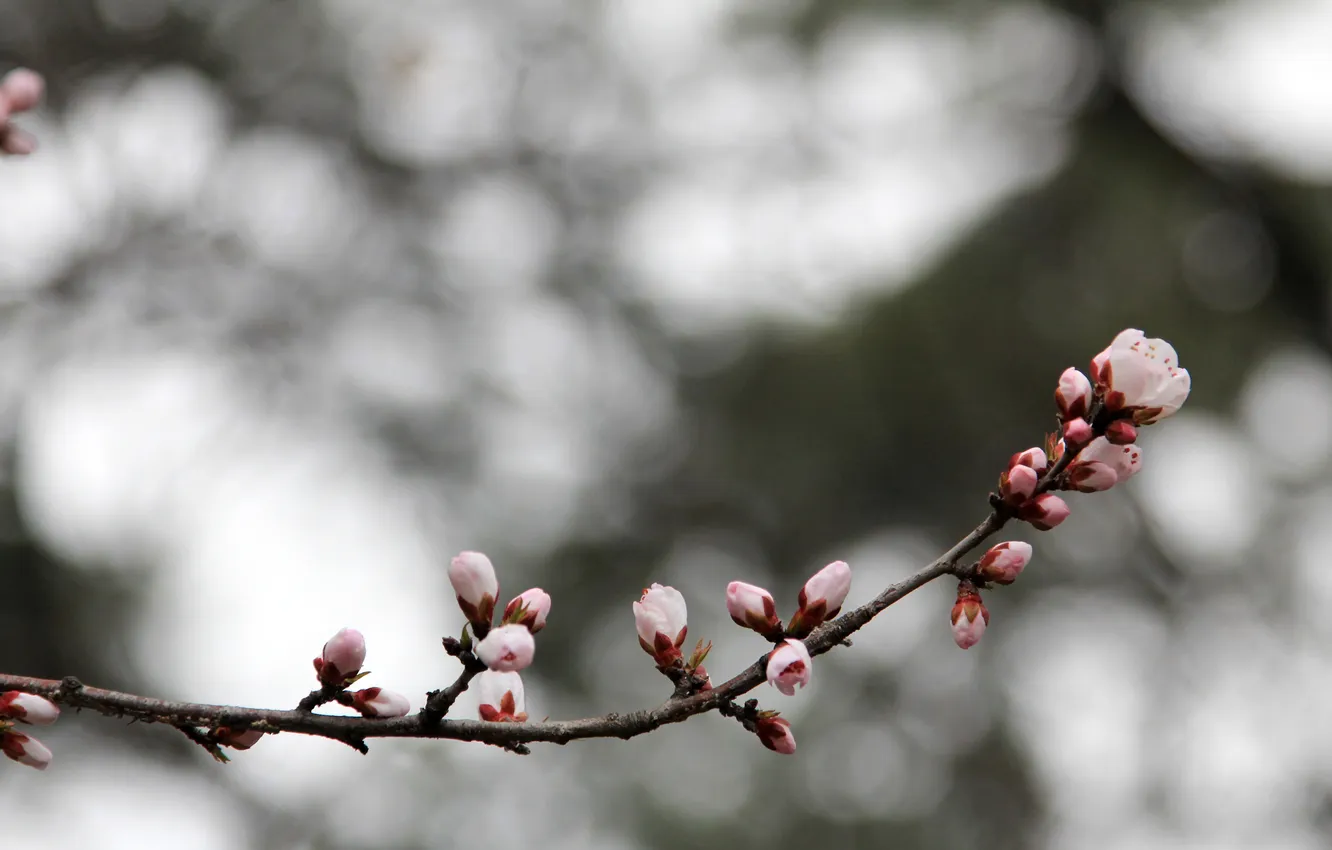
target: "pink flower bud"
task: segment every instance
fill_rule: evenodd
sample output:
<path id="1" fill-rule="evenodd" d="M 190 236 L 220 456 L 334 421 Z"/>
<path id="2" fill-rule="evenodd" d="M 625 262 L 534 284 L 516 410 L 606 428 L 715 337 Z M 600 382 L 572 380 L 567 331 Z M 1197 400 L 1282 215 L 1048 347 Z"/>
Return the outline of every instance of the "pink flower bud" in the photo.
<path id="1" fill-rule="evenodd" d="M 1029 523 L 1034 527 L 1040 530 L 1048 530 L 1052 529 L 1064 521 L 1068 516 L 1070 511 L 1066 503 L 1056 495 L 1049 493 L 1045 493 L 1021 505 L 1017 512 L 1017 517 Z"/>
<path id="2" fill-rule="evenodd" d="M 787 639 L 769 654 L 766 673 L 768 682 L 785 695 L 790 696 L 794 695 L 796 686 L 805 687 L 811 679 L 812 660 L 808 651 L 803 642 L 793 639 Z"/>
<path id="3" fill-rule="evenodd" d="M 655 583 L 645 590 L 640 600 L 633 604 L 636 628 L 641 647 L 654 657 L 660 666 L 669 666 L 683 658 L 679 648 L 684 643 L 687 632 L 687 607 L 683 596 L 675 588 Z"/>
<path id="4" fill-rule="evenodd" d="M 1048 465 L 1046 454 L 1040 447 L 1033 447 L 1012 456 L 1009 463 L 1010 470 L 1020 465 L 1032 468 L 1038 473 L 1044 472 Z"/>
<path id="5" fill-rule="evenodd" d="M 961 581 L 958 587 L 957 600 L 951 611 L 951 620 L 954 639 L 957 645 L 964 650 L 974 646 L 981 638 L 989 622 L 989 614 L 979 594 L 970 582 Z"/>
<path id="6" fill-rule="evenodd" d="M 334 686 L 348 684 L 356 678 L 365 659 L 366 647 L 363 635 L 357 630 L 350 628 L 342 628 L 323 647 L 322 656 L 313 661 L 320 682 L 325 685 Z"/>
<path id="7" fill-rule="evenodd" d="M 1028 501 L 1034 494 L 1039 482 L 1039 474 L 1032 468 L 1025 465 L 1015 465 L 1008 471 L 1002 474 L 1000 480 L 1000 496 L 1011 505 L 1020 505 Z"/>
<path id="8" fill-rule="evenodd" d="M 524 722 L 529 718 L 525 711 L 524 687 L 521 678 L 517 672 L 497 672 L 488 670 L 477 676 L 477 686 L 480 697 L 479 715 L 482 720 L 492 722 Z"/>
<path id="9" fill-rule="evenodd" d="M 1080 418 L 1073 418 L 1065 422 L 1063 429 L 1064 442 L 1073 450 L 1079 449 L 1091 441 L 1095 436 L 1093 426 L 1085 420 Z"/>
<path id="10" fill-rule="evenodd" d="M 1055 399 L 1062 420 L 1067 421 L 1083 417 L 1089 411 L 1093 397 L 1093 390 L 1090 380 L 1081 371 L 1071 367 L 1061 373 L 1055 395 Z"/>
<path id="11" fill-rule="evenodd" d="M 1106 427 L 1105 438 L 1111 443 L 1117 445 L 1128 445 L 1134 443 L 1137 438 L 1137 429 L 1129 420 L 1116 420 Z"/>
<path id="12" fill-rule="evenodd" d="M 544 628 L 552 603 L 551 596 L 540 588 L 533 588 L 524 592 L 510 601 L 505 609 L 502 621 L 505 624 L 517 623 L 525 626 L 534 634 Z"/>
<path id="13" fill-rule="evenodd" d="M 1033 547 L 1028 543 L 1020 541 L 1007 541 L 992 547 L 982 558 L 977 569 L 978 574 L 986 581 L 1005 585 L 1010 584 L 1018 577 L 1033 556 Z"/>
<path id="14" fill-rule="evenodd" d="M 252 747 L 263 737 L 264 733 L 253 729 L 248 729 L 237 731 L 227 727 L 218 727 L 212 731 L 211 736 L 217 743 L 238 750 L 247 750 Z"/>
<path id="15" fill-rule="evenodd" d="M 36 739 L 13 729 L 0 733 L 0 750 L 10 759 L 25 765 L 41 770 L 45 770 L 52 760 L 52 752 Z"/>
<path id="16" fill-rule="evenodd" d="M 848 563 L 838 560 L 827 565 L 808 580 L 802 588 L 798 598 L 799 608 L 788 626 L 788 634 L 797 637 L 805 637 L 815 628 L 838 614 L 851 586 L 851 571 Z"/>
<path id="17" fill-rule="evenodd" d="M 498 599 L 499 585 L 492 563 L 486 555 L 476 552 L 464 551 L 452 559 L 448 571 L 449 580 L 454 589 L 459 606 L 467 619 L 474 627 L 489 628 L 493 619 L 494 608 Z"/>
<path id="18" fill-rule="evenodd" d="M 352 706 L 365 717 L 386 718 L 404 717 L 410 710 L 409 700 L 401 694 L 377 687 L 357 690 L 351 694 Z"/>
<path id="19" fill-rule="evenodd" d="M 775 712 L 760 712 L 756 725 L 756 733 L 763 745 L 769 749 L 781 754 L 792 755 L 796 750 L 796 742 L 791 730 L 790 723 Z"/>
<path id="20" fill-rule="evenodd" d="M 60 710 L 54 703 L 40 696 L 16 691 L 8 691 L 0 695 L 0 718 L 14 719 L 34 725 L 51 725 L 59 718 Z"/>
<path id="21" fill-rule="evenodd" d="M 1108 489 L 1117 483 L 1117 474 L 1113 468 L 1103 463 L 1096 461 L 1074 463 L 1069 470 L 1069 481 L 1074 488 L 1081 492 L 1096 492 Z"/>
<path id="22" fill-rule="evenodd" d="M 1178 357 L 1172 346 L 1162 339 L 1149 338 L 1139 329 L 1126 329 L 1118 334 L 1109 347 L 1092 361 L 1098 386 L 1104 391 L 1105 407 L 1110 412 L 1129 411 L 1135 424 L 1151 424 L 1176 413 L 1188 397 L 1191 387 L 1189 373 L 1178 366 Z"/>
<path id="23" fill-rule="evenodd" d="M 763 635 L 780 636 L 782 625 L 775 612 L 775 599 L 766 589 L 747 583 L 734 581 L 727 586 L 726 597 L 727 610 L 734 622 L 743 627 L 751 629 Z"/>
<path id="24" fill-rule="evenodd" d="M 6 101 L 11 112 L 16 113 L 28 111 L 36 107 L 43 97 L 45 85 L 44 78 L 36 72 L 25 68 L 18 68 L 11 71 L 0 80 L 0 98 Z"/>
<path id="25" fill-rule="evenodd" d="M 531 664 L 534 656 L 535 644 L 532 634 L 525 626 L 514 624 L 500 626 L 493 630 L 476 645 L 476 654 L 485 665 L 492 670 L 504 672 L 513 672 L 523 670 Z"/>

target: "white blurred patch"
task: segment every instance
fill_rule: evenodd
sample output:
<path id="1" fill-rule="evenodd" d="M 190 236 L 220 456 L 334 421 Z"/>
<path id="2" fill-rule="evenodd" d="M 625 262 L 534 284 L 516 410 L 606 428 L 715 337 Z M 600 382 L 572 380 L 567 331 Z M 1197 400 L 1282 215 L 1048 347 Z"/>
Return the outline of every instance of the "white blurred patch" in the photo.
<path id="1" fill-rule="evenodd" d="M 1271 485 L 1257 456 L 1235 430 L 1224 421 L 1206 414 L 1184 412 L 1143 434 L 1143 468 L 1130 485 L 1141 495 L 1146 517 L 1165 549 L 1182 565 L 1201 574 L 1238 570 L 1248 563 L 1249 548 L 1254 544 L 1271 501 Z"/>
<path id="2" fill-rule="evenodd" d="M 431 244 L 438 254 L 444 275 L 464 287 L 482 290 L 500 290 L 525 297 L 542 281 L 559 241 L 559 219 L 548 198 L 528 182 L 509 175 L 481 178 L 459 192 L 444 211 L 438 224 L 439 236 Z"/>
<path id="3" fill-rule="evenodd" d="M 1154 665 L 1167 639 L 1158 616 L 1132 602 L 1086 591 L 1082 594 L 1054 593 L 1039 595 L 1002 629 L 992 629 L 986 640 L 997 639 L 1002 645 L 995 678 L 1006 688 L 1010 711 L 1006 720 L 1030 757 L 1039 793 L 1053 810 L 1077 814 L 1093 824 L 1113 824 L 1136 810 L 1148 776 L 1144 756 L 1145 733 L 1153 718 Z"/>
<path id="4" fill-rule="evenodd" d="M 1133 50 L 1127 69 L 1134 93 L 1145 101 L 1154 117 L 1189 146 L 1213 156 L 1259 159 L 1295 177 L 1316 180 L 1332 177 L 1332 93 L 1323 82 L 1332 78 L 1332 52 L 1326 48 L 1332 36 L 1332 6 L 1321 0 L 1234 0 L 1193 10 L 1155 4 L 1138 4 L 1128 19 Z"/>
<path id="5" fill-rule="evenodd" d="M 1267 473 L 1291 481 L 1312 481 L 1325 475 L 1332 452 L 1332 367 L 1325 356 L 1309 350 L 1293 349 L 1269 355 L 1250 375 L 1241 391 L 1238 402 L 1239 416 Z"/>
<path id="6" fill-rule="evenodd" d="M 904 820 L 921 817 L 934 810 L 942 800 L 950 785 L 947 774 L 939 759 L 921 756 L 889 724 L 843 723 L 807 731 L 796 728 L 798 768 L 804 780 L 804 793 L 796 798 L 810 811 L 838 822 L 848 823 L 870 818 Z"/>
<path id="7" fill-rule="evenodd" d="M 5 801 L 4 846 L 65 850 L 80 850 L 92 846 L 109 850 L 140 850 L 151 847 L 170 847 L 194 850 L 246 850 L 254 846 L 247 813 L 225 790 L 191 770 L 166 766 L 160 759 L 148 760 L 123 750 L 110 752 L 86 742 L 76 750 L 56 753 L 54 764 L 44 773 L 16 768 L 0 772 L 0 790 Z"/>
<path id="8" fill-rule="evenodd" d="M 225 141 L 227 114 L 223 98 L 207 79 L 191 68 L 166 66 L 147 72 L 127 84 L 123 79 L 107 77 L 80 93 L 67 118 L 70 145 L 93 159 L 114 185 L 118 200 L 128 209 L 158 216 L 176 215 L 193 207 Z"/>
<path id="9" fill-rule="evenodd" d="M 314 140 L 286 130 L 258 129 L 239 139 L 225 154 L 206 187 L 203 216 L 210 228 L 239 238 L 262 261 L 282 269 L 313 271 L 337 265 L 361 226 L 367 204 L 351 168 L 336 152 Z"/>

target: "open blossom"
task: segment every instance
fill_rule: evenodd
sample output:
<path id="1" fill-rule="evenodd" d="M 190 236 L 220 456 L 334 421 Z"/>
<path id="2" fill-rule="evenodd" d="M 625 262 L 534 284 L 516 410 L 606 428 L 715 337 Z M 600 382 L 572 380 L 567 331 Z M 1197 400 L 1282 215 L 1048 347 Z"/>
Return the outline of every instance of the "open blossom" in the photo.
<path id="1" fill-rule="evenodd" d="M 644 591 L 640 601 L 633 603 L 636 629 L 642 649 L 654 656 L 660 666 L 668 666 L 683 657 L 679 647 L 683 645 L 687 632 L 687 607 L 682 594 L 672 587 L 655 583 Z"/>
<path id="2" fill-rule="evenodd" d="M 781 754 L 794 754 L 796 750 L 796 743 L 795 738 L 791 731 L 790 723 L 775 712 L 760 712 L 756 725 L 756 733 L 763 745 L 769 749 Z"/>
<path id="3" fill-rule="evenodd" d="M 485 671 L 478 676 L 476 682 L 480 697 L 479 714 L 482 720 L 492 722 L 524 722 L 528 717 L 525 710 L 524 685 L 517 672 L 507 672 Z"/>
<path id="4" fill-rule="evenodd" d="M 796 686 L 805 687 L 811 679 L 812 660 L 808 651 L 803 642 L 795 639 L 787 639 L 769 654 L 766 672 L 768 682 L 785 695 L 790 696 L 794 695 Z"/>
<path id="5" fill-rule="evenodd" d="M 410 710 L 410 702 L 406 697 L 398 693 L 377 687 L 358 690 L 352 694 L 352 706 L 365 717 L 392 718 L 405 716 Z"/>
<path id="6" fill-rule="evenodd" d="M 1048 530 L 1052 529 L 1064 521 L 1071 514 L 1068 505 L 1059 497 L 1050 493 L 1046 493 L 1022 504 L 1017 511 L 1018 518 L 1029 523 L 1034 527 L 1040 530 Z"/>
<path id="7" fill-rule="evenodd" d="M 961 649 L 968 649 L 978 643 L 989 623 L 989 613 L 975 588 L 970 582 L 961 581 L 958 587 L 957 600 L 951 611 L 951 621 L 954 640 Z"/>
<path id="8" fill-rule="evenodd" d="M 493 630 L 476 645 L 476 654 L 489 669 L 505 672 L 521 671 L 531 664 L 534 656 L 535 644 L 532 634 L 525 626 L 514 624 L 500 626 Z"/>
<path id="9" fill-rule="evenodd" d="M 531 588 L 509 602 L 504 611 L 503 620 L 505 624 L 517 623 L 525 626 L 534 634 L 544 628 L 552 603 L 551 596 L 540 588 Z"/>
<path id="10" fill-rule="evenodd" d="M 52 760 L 52 752 L 38 740 L 14 729 L 0 732 L 0 749 L 8 758 L 25 765 L 41 770 L 45 770 Z"/>
<path id="11" fill-rule="evenodd" d="M 37 144 L 35 137 L 9 122 L 11 115 L 31 110 L 37 106 L 44 94 L 45 82 L 40 74 L 25 68 L 20 68 L 11 71 L 0 80 L 0 155 L 26 155 L 35 151 Z"/>
<path id="12" fill-rule="evenodd" d="M 1078 369 L 1070 367 L 1061 374 L 1055 394 L 1056 403 L 1062 420 L 1067 421 L 1085 416 L 1091 406 L 1093 398 L 1093 390 L 1090 380 Z"/>
<path id="13" fill-rule="evenodd" d="M 54 723 L 60 715 L 60 710 L 54 703 L 40 696 L 17 691 L 8 691 L 0 695 L 0 719 L 11 719 L 35 725 L 49 725 Z"/>
<path id="14" fill-rule="evenodd" d="M 1180 409 L 1190 393 L 1190 377 L 1188 371 L 1179 367 L 1178 357 L 1172 346 L 1162 339 L 1147 338 L 1141 330 L 1129 328 L 1119 333 L 1108 347 L 1092 360 L 1092 376 L 1104 396 L 1106 409 L 1111 412 L 1128 411 L 1136 424 L 1151 424 L 1172 415 Z"/>
<path id="15" fill-rule="evenodd" d="M 1018 577 L 1033 556 L 1033 547 L 1028 543 L 1020 541 L 1006 541 L 995 546 L 988 550 L 979 563 L 977 570 L 980 577 L 986 581 L 1007 585 L 1012 583 Z"/>
<path id="16" fill-rule="evenodd" d="M 490 628 L 493 618 L 494 608 L 498 599 L 499 587 L 493 565 L 487 556 L 479 552 L 465 551 L 452 558 L 448 571 L 448 578 L 454 589 L 459 606 L 470 623 L 482 629 Z"/>
<path id="17" fill-rule="evenodd" d="M 728 585 L 726 593 L 726 603 L 728 612 L 734 622 L 743 627 L 751 629 L 761 634 L 779 636 L 782 626 L 781 620 L 776 616 L 775 600 L 768 590 L 754 585 L 734 580 Z"/>
<path id="18" fill-rule="evenodd" d="M 1141 465 L 1141 449 L 1135 445 L 1115 445 L 1103 437 L 1094 440 L 1079 454 L 1077 459 L 1069 468 L 1070 480 L 1077 489 L 1086 492 L 1103 490 L 1127 480 L 1137 473 Z"/>
<path id="19" fill-rule="evenodd" d="M 359 631 L 351 628 L 342 628 L 324 645 L 321 657 L 314 660 L 314 666 L 321 683 L 332 686 L 348 684 L 357 677 L 365 660 L 366 648 L 364 637 Z"/>
<path id="20" fill-rule="evenodd" d="M 799 608 L 788 626 L 788 633 L 797 637 L 804 637 L 825 621 L 837 616 L 851 586 L 851 570 L 847 562 L 838 560 L 828 564 L 808 580 L 802 588 L 798 598 Z"/>

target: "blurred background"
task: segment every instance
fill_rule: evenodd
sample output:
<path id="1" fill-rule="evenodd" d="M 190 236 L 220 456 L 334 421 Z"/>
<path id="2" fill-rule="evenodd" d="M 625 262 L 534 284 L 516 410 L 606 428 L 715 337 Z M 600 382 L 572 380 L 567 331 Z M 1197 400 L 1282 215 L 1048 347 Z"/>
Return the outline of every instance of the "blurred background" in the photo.
<path id="1" fill-rule="evenodd" d="M 563 718 L 656 705 L 670 690 L 635 640 L 630 604 L 652 580 L 679 586 L 691 603 L 690 636 L 713 638 L 712 676 L 723 680 L 762 654 L 764 643 L 725 618 L 723 588 L 735 578 L 771 587 L 788 615 L 803 578 L 836 557 L 855 568 L 854 605 L 931 559 L 977 523 L 1004 461 L 1052 427 L 1055 379 L 1130 325 L 1174 342 L 1195 381 L 1185 412 L 1144 433 L 1142 475 L 1111 493 L 1071 498 L 1074 516 L 1055 532 L 1009 531 L 1038 545 L 1020 583 L 988 596 L 992 628 L 976 650 L 958 651 L 947 628 L 953 588 L 940 581 L 909 597 L 815 667 L 813 686 L 789 699 L 766 687 L 755 695 L 793 721 L 800 753 L 776 757 L 733 722 L 712 715 L 632 741 L 536 747 L 530 758 L 449 742 L 373 741 L 368 758 L 332 742 L 283 734 L 220 766 L 172 730 L 72 714 L 41 734 L 57 758 L 46 773 L 0 763 L 4 845 L 38 849 L 457 848 L 516 840 L 549 848 L 1319 848 L 1332 841 L 1331 635 L 1332 287 L 1332 1 L 734 0 L 461 3 L 438 0 L 0 0 L 0 69 L 28 65 L 49 77 L 49 104 L 23 122 L 43 143 L 36 157 L 0 161 L 0 669 L 188 700 L 290 707 L 315 684 L 309 659 L 344 624 L 366 632 L 372 683 L 420 697 L 458 672 L 438 643 L 462 625 L 443 570 L 451 553 L 482 548 L 496 561 L 505 597 L 539 584 L 556 600 L 526 685 L 532 717 Z"/>

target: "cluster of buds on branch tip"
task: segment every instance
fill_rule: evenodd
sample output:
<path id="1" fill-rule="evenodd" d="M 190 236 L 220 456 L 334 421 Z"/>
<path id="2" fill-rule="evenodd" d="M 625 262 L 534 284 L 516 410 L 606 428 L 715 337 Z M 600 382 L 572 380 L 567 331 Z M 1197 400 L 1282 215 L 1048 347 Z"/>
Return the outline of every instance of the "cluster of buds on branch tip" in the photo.
<path id="1" fill-rule="evenodd" d="M 474 654 L 487 669 L 479 674 L 478 686 L 481 696 L 479 715 L 482 720 L 500 722 L 522 722 L 526 720 L 523 685 L 519 672 L 532 664 L 535 652 L 534 635 L 545 627 L 552 603 L 551 596 L 540 588 L 529 589 L 510 600 L 503 610 L 500 626 L 493 628 L 493 617 L 499 594 L 499 583 L 491 560 L 483 553 L 467 551 L 453 558 L 448 572 L 459 606 L 478 640 Z M 464 645 L 469 644 L 464 633 Z"/>
<path id="2" fill-rule="evenodd" d="M 798 596 L 798 608 L 785 626 L 776 614 L 776 602 L 772 594 L 764 588 L 738 581 L 729 584 L 726 594 L 727 611 L 736 624 L 754 631 L 777 645 L 767 658 L 765 672 L 767 682 L 789 697 L 810 683 L 812 672 L 812 659 L 808 648 L 801 639 L 809 635 L 820 625 L 838 615 L 851 587 L 851 571 L 847 562 L 838 560 L 822 568 L 803 585 Z M 760 712 L 753 729 L 765 746 L 779 753 L 790 754 L 795 752 L 795 740 L 788 722 L 775 712 Z"/>
<path id="3" fill-rule="evenodd" d="M 1060 433 L 1048 436 L 1045 449 L 1033 448 L 1014 454 L 1000 480 L 999 492 L 992 500 L 1039 530 L 1050 530 L 1070 516 L 1067 503 L 1049 490 L 1074 490 L 1085 493 L 1101 492 L 1126 481 L 1138 472 L 1143 458 L 1136 443 L 1139 427 L 1159 422 L 1178 411 L 1190 392 L 1190 375 L 1179 366 L 1176 351 L 1164 340 L 1147 338 L 1141 330 L 1125 329 L 1091 361 L 1091 378 L 1071 366 L 1060 375 L 1054 396 L 1061 426 Z M 978 590 L 987 583 L 1011 585 L 1032 558 L 1031 545 L 1011 540 L 991 548 L 973 568 L 963 573 L 951 618 L 955 642 L 965 650 L 978 642 L 990 620 Z"/>
<path id="4" fill-rule="evenodd" d="M 61 712 L 55 704 L 40 696 L 16 691 L 8 691 L 0 695 L 0 749 L 9 759 L 43 771 L 52 760 L 52 752 L 35 738 L 18 729 L 16 724 L 39 725 L 43 726 L 55 723 Z"/>

